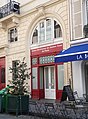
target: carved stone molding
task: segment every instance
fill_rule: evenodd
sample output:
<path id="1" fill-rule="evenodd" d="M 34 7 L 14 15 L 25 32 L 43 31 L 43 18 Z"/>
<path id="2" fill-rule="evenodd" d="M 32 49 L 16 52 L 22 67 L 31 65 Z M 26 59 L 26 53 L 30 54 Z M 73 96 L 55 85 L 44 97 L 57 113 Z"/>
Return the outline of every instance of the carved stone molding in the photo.
<path id="1" fill-rule="evenodd" d="M 40 14 L 46 18 L 45 10 L 44 6 L 39 6 L 35 9 L 37 9 L 39 14 Z"/>
<path id="2" fill-rule="evenodd" d="M 10 15 L 4 18 L 0 19 L 0 28 L 4 30 L 6 30 L 9 23 L 12 24 L 16 25 L 14 26 L 19 25 L 19 21 L 20 17 L 19 15 L 13 13 L 13 14 Z"/>
<path id="3" fill-rule="evenodd" d="M 6 30 L 7 27 L 5 26 L 7 25 L 1 22 L 0 23 L 0 29 Z"/>
<path id="4" fill-rule="evenodd" d="M 19 18 L 17 17 L 12 17 L 12 22 L 15 24 L 19 24 Z"/>

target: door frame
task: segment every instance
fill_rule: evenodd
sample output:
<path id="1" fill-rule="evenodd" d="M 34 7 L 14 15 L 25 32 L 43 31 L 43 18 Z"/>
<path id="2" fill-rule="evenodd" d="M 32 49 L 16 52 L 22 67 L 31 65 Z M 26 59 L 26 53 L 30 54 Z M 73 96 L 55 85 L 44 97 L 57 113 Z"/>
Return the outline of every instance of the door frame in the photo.
<path id="1" fill-rule="evenodd" d="M 55 73 L 55 66 L 46 66 L 44 68 L 44 89 L 45 95 L 45 99 L 56 99 L 56 86 Z M 53 67 L 54 69 L 54 89 L 51 88 L 51 84 L 52 86 L 51 81 L 51 72 L 50 74 L 51 70 L 50 68 Z M 48 74 L 49 79 L 49 83 L 48 81 L 49 86 L 47 90 L 46 85 L 45 72 L 45 68 L 47 68 L 48 67 L 48 72 L 49 76 Z M 51 94 L 52 92 L 52 96 Z"/>

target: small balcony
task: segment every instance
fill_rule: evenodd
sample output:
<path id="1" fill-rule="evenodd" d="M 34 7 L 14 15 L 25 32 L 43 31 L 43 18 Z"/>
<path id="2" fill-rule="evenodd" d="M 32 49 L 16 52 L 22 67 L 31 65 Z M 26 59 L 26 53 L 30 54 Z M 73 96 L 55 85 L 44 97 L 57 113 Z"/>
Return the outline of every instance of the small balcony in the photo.
<path id="1" fill-rule="evenodd" d="M 5 31 L 8 25 L 9 24 L 13 24 L 13 22 L 16 26 L 17 25 L 19 24 L 20 14 L 20 4 L 18 2 L 12 1 L 8 3 L 0 8 L 0 28 L 4 29 Z"/>
<path id="2" fill-rule="evenodd" d="M 20 14 L 20 4 L 18 2 L 12 1 L 8 3 L 0 8 L 0 19 L 5 17 L 13 13 Z"/>

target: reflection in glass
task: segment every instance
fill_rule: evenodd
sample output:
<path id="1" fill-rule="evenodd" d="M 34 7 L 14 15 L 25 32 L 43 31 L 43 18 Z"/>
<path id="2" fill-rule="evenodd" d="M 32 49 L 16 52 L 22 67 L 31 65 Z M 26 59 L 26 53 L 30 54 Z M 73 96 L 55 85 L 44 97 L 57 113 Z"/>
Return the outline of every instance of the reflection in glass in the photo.
<path id="1" fill-rule="evenodd" d="M 43 76 L 44 68 L 42 67 L 40 67 L 40 89 L 43 89 Z"/>
<path id="2" fill-rule="evenodd" d="M 63 90 L 64 82 L 64 66 L 62 65 L 58 65 L 57 69 L 58 67 L 58 90 Z"/>
<path id="3" fill-rule="evenodd" d="M 38 28 L 36 27 L 33 34 L 32 40 L 32 44 L 34 44 L 38 43 Z"/>
<path id="4" fill-rule="evenodd" d="M 38 81 L 37 76 L 37 68 L 32 68 L 32 78 L 33 76 L 32 81 L 32 87 L 33 89 L 37 89 L 38 88 L 37 85 L 38 82 L 36 81 Z"/>
<path id="5" fill-rule="evenodd" d="M 47 89 L 49 89 L 49 76 L 48 67 L 46 67 L 45 70 L 45 75 L 43 76 L 45 76 L 46 88 Z"/>
<path id="6" fill-rule="evenodd" d="M 60 25 L 54 20 L 54 38 L 62 37 L 62 33 Z"/>
<path id="7" fill-rule="evenodd" d="M 51 19 L 47 19 L 46 22 L 46 40 L 49 40 L 47 41 L 51 40 L 51 32 L 52 34 L 51 30 L 52 32 L 51 27 Z"/>
<path id="8" fill-rule="evenodd" d="M 55 86 L 54 82 L 55 84 L 54 77 L 54 67 L 49 68 L 51 69 L 51 73 L 50 71 L 51 75 L 51 89 L 52 89 L 56 88 L 53 86 Z"/>

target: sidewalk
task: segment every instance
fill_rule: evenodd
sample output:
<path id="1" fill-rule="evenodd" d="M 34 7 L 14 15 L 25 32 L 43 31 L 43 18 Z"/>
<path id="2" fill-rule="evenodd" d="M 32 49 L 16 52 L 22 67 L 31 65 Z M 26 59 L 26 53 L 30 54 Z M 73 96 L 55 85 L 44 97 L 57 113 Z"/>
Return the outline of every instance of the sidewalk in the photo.
<path id="1" fill-rule="evenodd" d="M 31 116 L 23 115 L 19 115 L 17 118 L 15 115 L 5 114 L 0 114 L 0 119 L 35 119 L 35 117 Z M 40 119 L 40 117 L 36 117 L 36 119 Z"/>

